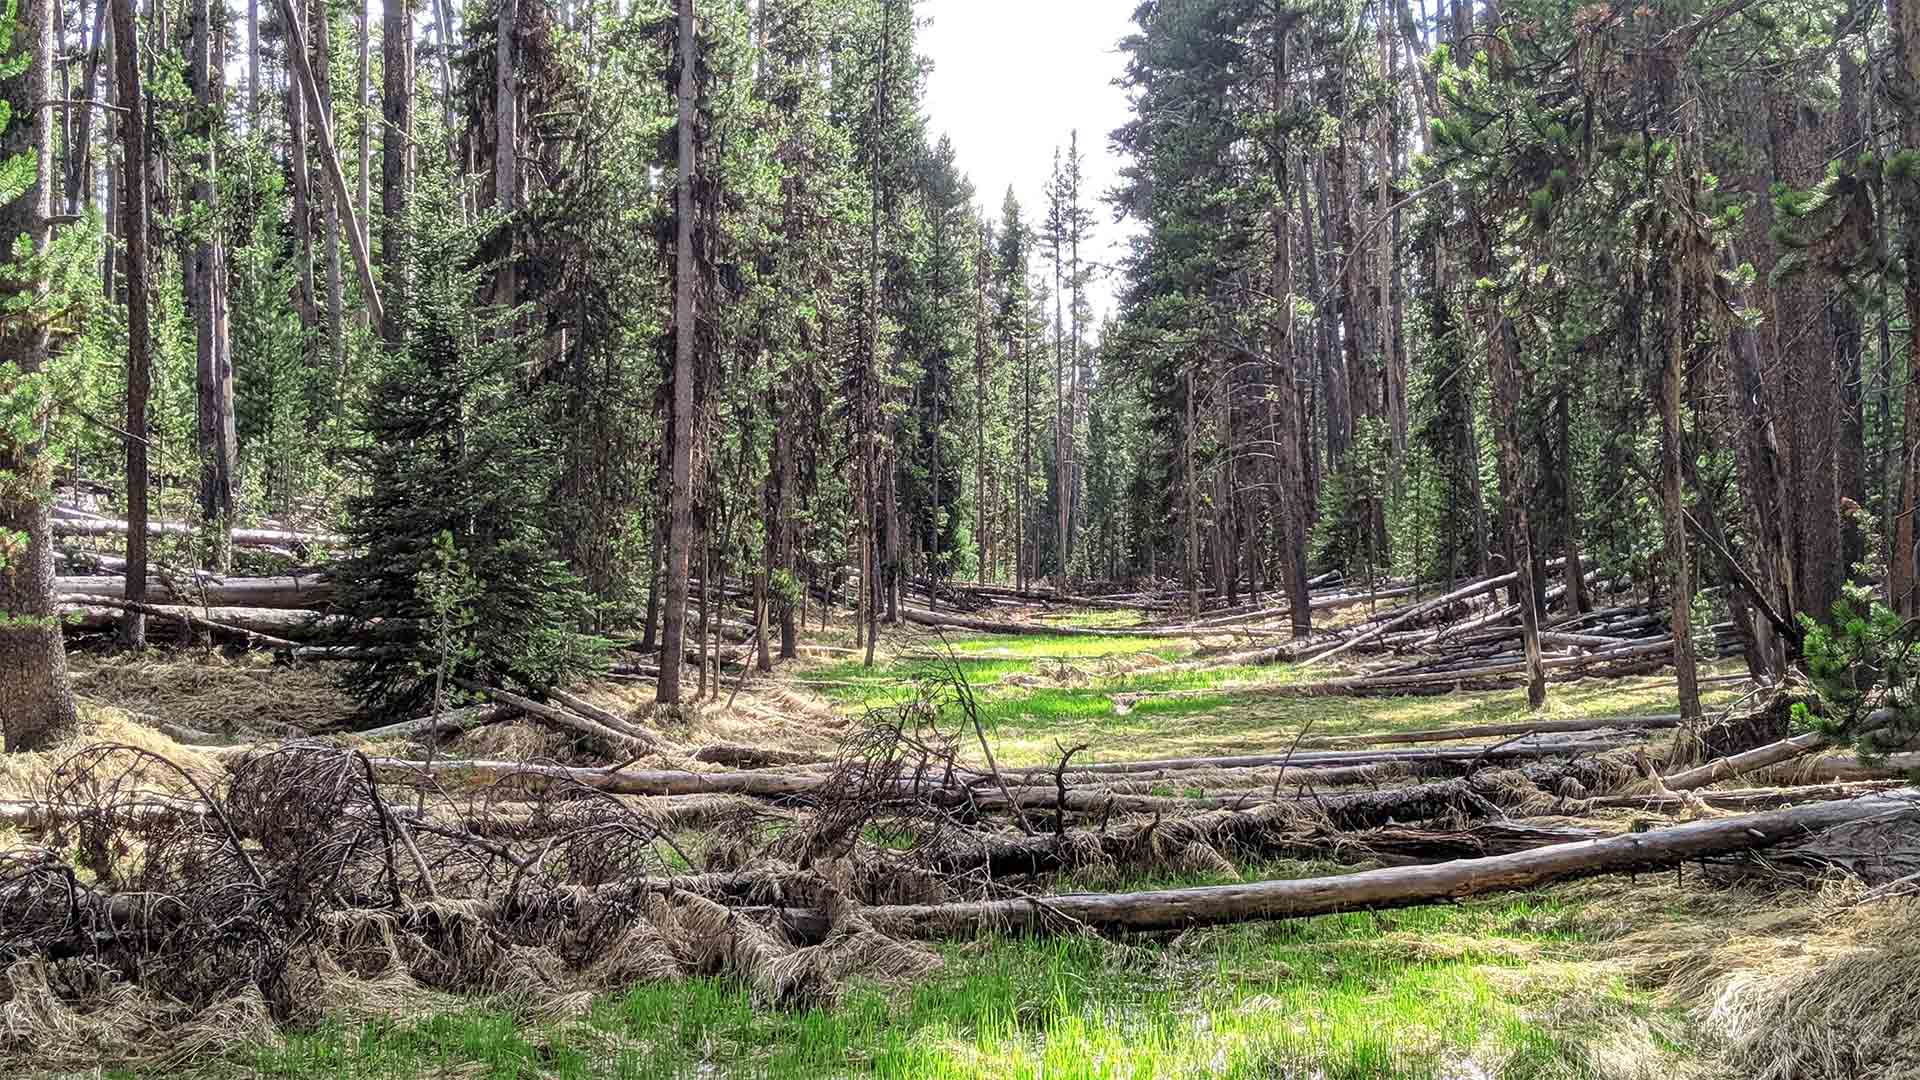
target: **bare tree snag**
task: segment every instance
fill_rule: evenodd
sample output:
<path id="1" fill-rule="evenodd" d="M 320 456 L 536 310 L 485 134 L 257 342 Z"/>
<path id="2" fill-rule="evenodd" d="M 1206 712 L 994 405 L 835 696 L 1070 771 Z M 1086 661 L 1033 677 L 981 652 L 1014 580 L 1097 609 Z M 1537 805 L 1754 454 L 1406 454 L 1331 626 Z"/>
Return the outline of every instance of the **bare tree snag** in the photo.
<path id="1" fill-rule="evenodd" d="M 125 244 L 128 333 L 125 433 L 125 479 L 128 517 L 126 573 L 123 584 L 125 600 L 138 603 L 146 601 L 148 566 L 148 499 L 149 479 L 148 412 L 152 363 L 148 261 L 147 151 L 144 112 L 134 107 L 119 118 L 123 147 L 120 225 Z M 142 102 L 134 0 L 113 0 L 115 67 L 121 101 Z M 129 608 L 120 625 L 120 644 L 127 649 L 141 650 L 146 645 L 144 613 Z"/>

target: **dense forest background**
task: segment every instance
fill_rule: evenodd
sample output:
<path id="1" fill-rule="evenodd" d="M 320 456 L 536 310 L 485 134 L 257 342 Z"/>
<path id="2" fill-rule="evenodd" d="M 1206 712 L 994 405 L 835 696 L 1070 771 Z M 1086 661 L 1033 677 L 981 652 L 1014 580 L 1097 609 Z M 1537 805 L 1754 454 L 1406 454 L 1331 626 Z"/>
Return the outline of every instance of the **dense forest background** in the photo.
<path id="1" fill-rule="evenodd" d="M 610 646 L 661 651 L 660 700 L 680 700 L 681 662 L 730 596 L 750 611 L 761 665 L 792 654 L 806 619 L 851 609 L 867 645 L 906 608 L 906 587 L 962 580 L 1093 593 L 1119 583 L 1174 582 L 1196 616 L 1203 596 L 1277 595 L 1311 633 L 1310 576 L 1446 584 L 1509 569 L 1537 661 L 1533 616 L 1558 586 L 1581 611 L 1627 589 L 1668 600 L 1684 700 L 1691 693 L 1694 626 L 1731 618 L 1756 673 L 1780 669 L 1799 649 L 1798 613 L 1826 620 L 1851 578 L 1911 615 L 1919 396 L 1907 393 L 1920 278 L 1920 8 L 1790 0 L 1571 5 L 1461 0 L 1160 0 L 1139 4 L 1124 50 L 1135 118 L 1118 132 L 1063 131 L 1043 206 L 974 191 L 922 104 L 912 0 L 488 0 L 411 3 L 17 0 L 9 25 L 0 233 L 17 238 L 6 286 L 0 441 L 0 670 L 10 746 L 61 726 L 48 493 L 130 520 L 126 597 L 138 602 L 150 576 L 234 569 L 236 525 L 344 532 L 335 608 L 369 628 L 412 619 L 423 645 L 370 655 L 354 682 L 371 710 L 417 709 L 451 676 L 541 688 L 601 662 Z M 1103 213 L 1137 226 L 1123 266 L 1097 267 L 1081 250 Z M 1110 138 L 1129 163 L 1116 191 L 1088 190 L 1081 145 Z M 1097 326 L 1086 295 L 1095 273 L 1119 275 L 1120 311 Z M 147 544 L 147 521 L 198 522 Z M 120 639 L 143 643 L 143 615 L 129 610 Z"/>

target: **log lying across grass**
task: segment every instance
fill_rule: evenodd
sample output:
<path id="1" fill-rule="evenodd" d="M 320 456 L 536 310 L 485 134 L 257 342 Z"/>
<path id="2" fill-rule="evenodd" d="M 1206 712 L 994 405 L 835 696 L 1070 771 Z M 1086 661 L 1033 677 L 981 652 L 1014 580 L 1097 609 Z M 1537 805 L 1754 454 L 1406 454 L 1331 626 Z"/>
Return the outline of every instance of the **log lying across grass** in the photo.
<path id="1" fill-rule="evenodd" d="M 1578 878 L 1669 867 L 1708 857 L 1758 850 L 1812 835 L 1822 829 L 1869 819 L 1920 816 L 1920 790 L 1904 788 L 1885 794 L 1685 824 L 1669 828 L 1548 846 L 1509 854 L 1366 871 L 1341 876 L 1110 894 L 1076 894 L 941 905 L 889 905 L 864 908 L 860 913 L 876 930 L 899 937 L 922 939 L 969 937 L 986 932 L 1047 933 L 1088 929 L 1107 932 L 1164 932 L 1196 927 L 1445 903 L 1483 895 L 1529 889 Z M 781 911 L 781 923 L 801 938 L 824 934 L 831 925 L 825 913 L 811 909 Z"/>
<path id="2" fill-rule="evenodd" d="M 1651 731 L 1679 727 L 1683 719 L 1680 713 L 1628 716 L 1581 718 L 1561 720 L 1538 720 L 1432 729 L 1340 736 L 1302 743 L 1311 747 L 1357 746 L 1455 741 L 1472 738 L 1492 738 L 1539 733 L 1567 733 L 1615 729 L 1620 730 Z"/>
<path id="3" fill-rule="evenodd" d="M 237 547 L 316 547 L 337 548 L 346 546 L 346 537 L 339 534 L 284 530 L 236 528 L 232 530 L 232 542 Z M 129 525 L 125 520 L 102 519 L 58 519 L 51 522 L 54 536 L 123 537 L 128 533 Z M 149 536 L 171 536 L 192 537 L 200 531 L 193 526 L 182 522 L 149 521 L 146 528 Z"/>
<path id="4" fill-rule="evenodd" d="M 343 618 L 319 615 L 313 611 L 227 606 L 177 605 L 150 605 L 150 613 L 158 617 L 182 621 L 198 620 L 250 633 L 295 641 L 311 641 L 352 631 L 351 624 Z M 61 609 L 69 627 L 92 630 L 109 629 L 116 625 L 120 617 L 119 600 L 110 607 L 104 602 L 94 602 L 85 595 L 60 597 Z"/>
<path id="5" fill-rule="evenodd" d="M 333 588 L 327 577 L 317 576 L 298 576 L 201 578 L 190 582 L 177 583 L 157 578 L 148 580 L 145 602 L 159 604 L 201 604 L 269 609 L 316 609 L 324 607 L 332 598 Z M 59 594 L 80 594 L 125 599 L 125 575 L 56 576 L 55 591 Z"/>

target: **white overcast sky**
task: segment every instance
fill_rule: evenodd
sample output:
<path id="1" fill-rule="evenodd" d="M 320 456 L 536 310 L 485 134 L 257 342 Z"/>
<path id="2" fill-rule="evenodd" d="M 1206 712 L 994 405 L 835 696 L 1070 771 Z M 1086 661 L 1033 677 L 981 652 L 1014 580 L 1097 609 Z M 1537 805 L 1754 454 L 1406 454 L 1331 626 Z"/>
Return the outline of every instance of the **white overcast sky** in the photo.
<path id="1" fill-rule="evenodd" d="M 1065 149 L 1071 130 L 1078 129 L 1085 162 L 1085 187 L 1096 224 L 1094 250 L 1081 255 L 1110 265 L 1119 259 L 1126 230 L 1114 224 L 1111 208 L 1099 199 L 1117 183 L 1120 162 L 1109 147 L 1108 134 L 1129 118 L 1127 95 L 1113 83 L 1125 70 L 1118 42 L 1134 28 L 1130 18 L 1138 0 L 920 0 L 914 10 L 927 24 L 919 31 L 919 49 L 933 64 L 924 101 L 931 139 L 946 134 L 953 139 L 959 167 L 971 178 L 978 199 L 997 223 L 1004 194 L 1011 185 L 1031 226 L 1042 223 L 1045 191 L 1056 145 Z M 1097 323 L 1112 311 L 1116 283 L 1109 274 L 1094 284 L 1091 297 Z"/>

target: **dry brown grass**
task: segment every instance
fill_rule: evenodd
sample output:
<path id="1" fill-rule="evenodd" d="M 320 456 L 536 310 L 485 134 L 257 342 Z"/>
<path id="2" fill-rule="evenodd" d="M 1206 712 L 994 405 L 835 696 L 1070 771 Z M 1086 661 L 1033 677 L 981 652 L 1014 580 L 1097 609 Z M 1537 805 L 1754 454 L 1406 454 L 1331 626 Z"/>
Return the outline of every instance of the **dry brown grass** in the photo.
<path id="1" fill-rule="evenodd" d="M 297 737 L 345 719 L 354 707 L 327 665 L 279 666 L 255 654 L 232 660 L 219 655 L 176 654 L 168 655 L 108 657 L 74 656 L 71 677 L 75 692 L 88 699 L 187 728 L 244 739 Z"/>

